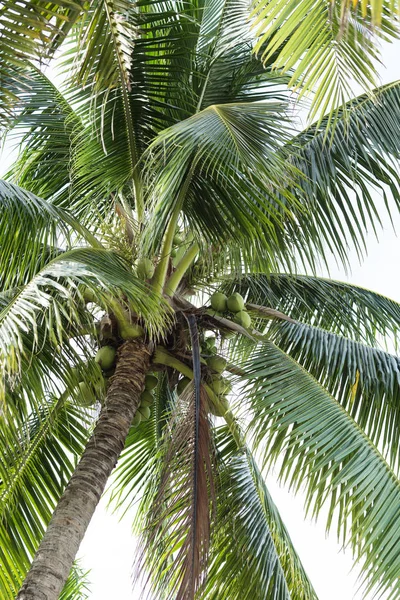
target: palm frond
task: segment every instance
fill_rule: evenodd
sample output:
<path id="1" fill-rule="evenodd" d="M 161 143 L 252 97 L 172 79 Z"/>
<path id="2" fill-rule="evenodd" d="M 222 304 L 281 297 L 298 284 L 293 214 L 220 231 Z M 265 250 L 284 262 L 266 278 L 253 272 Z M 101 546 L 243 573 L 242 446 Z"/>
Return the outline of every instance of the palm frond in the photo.
<path id="1" fill-rule="evenodd" d="M 193 599 L 204 584 L 210 540 L 211 509 L 210 505 L 213 494 L 213 474 L 210 425 L 207 414 L 207 395 L 202 387 L 200 391 L 199 405 L 196 401 L 193 386 L 189 385 L 182 394 L 172 414 L 165 441 L 162 472 L 157 494 L 147 518 L 147 526 L 142 539 L 143 553 L 138 568 L 144 564 L 151 580 L 151 585 L 160 597 L 180 599 L 184 598 Z"/>
<path id="2" fill-rule="evenodd" d="M 165 301 L 160 301 L 159 297 L 142 281 L 135 276 L 129 264 L 117 254 L 111 251 L 89 248 L 77 248 L 63 253 L 49 261 L 26 285 L 13 291 L 8 301 L 4 304 L 0 313 L 0 359 L 3 369 L 11 375 L 20 372 L 21 358 L 25 351 L 22 333 L 31 332 L 33 344 L 29 352 L 34 352 L 48 341 L 55 347 L 63 345 L 66 327 L 65 321 L 71 331 L 78 335 L 80 326 L 84 325 L 79 317 L 79 307 L 83 303 L 82 295 L 78 289 L 79 284 L 92 290 L 99 303 L 106 309 L 109 305 L 110 297 L 120 299 L 124 296 L 132 311 L 147 324 L 149 335 L 160 336 L 172 318 L 170 309 Z M 44 327 L 37 328 L 43 321 Z"/>
<path id="3" fill-rule="evenodd" d="M 242 276 L 239 280 L 223 283 L 223 289 L 230 293 L 238 291 L 251 303 L 267 306 L 278 310 L 294 319 L 339 335 L 374 346 L 381 344 L 380 337 L 390 339 L 397 345 L 400 320 L 400 304 L 378 293 L 348 283 L 306 275 L 292 275 L 283 273 L 268 275 L 258 273 Z"/>
<path id="4" fill-rule="evenodd" d="M 237 238 L 243 238 L 251 230 L 265 241 L 264 227 L 269 233 L 280 225 L 282 218 L 281 213 L 290 213 L 283 203 L 279 204 L 276 198 L 265 198 L 265 188 L 270 189 L 273 181 L 282 188 L 283 180 L 287 181 L 288 172 L 283 163 L 276 159 L 276 150 L 286 137 L 282 124 L 284 116 L 285 105 L 279 102 L 256 102 L 232 104 L 214 105 L 162 132 L 149 147 L 146 167 L 154 176 L 151 186 L 151 193 L 156 200 L 149 229 L 158 241 L 173 210 L 181 201 L 184 213 L 195 230 L 201 226 L 204 234 L 210 237 L 221 237 L 221 221 L 225 221 L 224 214 L 234 215 L 233 228 Z M 201 211 L 199 204 L 205 181 L 215 189 L 232 190 L 232 195 L 220 194 L 218 200 Z M 296 204 L 292 197 L 291 210 Z M 260 192 L 264 188 L 264 197 Z M 192 203 L 197 197 L 197 204 Z"/>
<path id="5" fill-rule="evenodd" d="M 50 79 L 34 65 L 27 65 L 21 73 L 19 86 L 15 86 L 14 92 L 19 101 L 15 104 L 13 117 L 9 123 L 8 129 L 12 132 L 9 137 L 10 144 L 15 136 L 20 142 L 20 153 L 7 175 L 7 179 L 12 180 L 20 186 L 43 198 L 48 199 L 56 194 L 60 195 L 61 191 L 68 194 L 68 189 L 73 140 L 83 127 L 82 121 L 65 97 Z"/>
<path id="6" fill-rule="evenodd" d="M 244 600 L 268 598 L 311 600 L 317 597 L 301 563 L 255 461 L 248 448 L 243 452 L 237 450 L 236 444 L 227 438 L 226 432 L 220 431 L 218 444 L 220 469 L 218 480 L 218 495 L 219 501 L 209 575 L 204 597 L 217 600 Z"/>
<path id="7" fill-rule="evenodd" d="M 400 462 L 399 450 L 400 440 L 400 358 L 380 350 L 302 323 L 274 323 L 269 331 L 269 335 L 276 345 L 296 360 L 322 384 L 341 404 L 376 445 L 381 448 L 388 457 L 392 468 L 397 470 Z"/>
<path id="8" fill-rule="evenodd" d="M 87 440 L 88 433 L 84 413 L 67 402 L 65 394 L 59 398 L 49 398 L 41 413 L 36 413 L 27 421 L 7 420 L 2 416 L 0 423 L 0 444 L 1 448 L 0 473 L 0 560 L 1 568 L 0 585 L 1 597 L 5 599 L 13 599 L 22 582 L 29 565 L 61 494 L 74 469 L 74 459 L 79 457 Z"/>
<path id="9" fill-rule="evenodd" d="M 67 212 L 51 203 L 11 183 L 0 179 L 0 206 L 1 210 L 0 231 L 0 287 L 2 291 L 24 284 L 49 260 L 56 257 L 60 254 L 60 243 L 69 244 L 72 238 L 82 238 L 95 247 L 102 246 L 87 229 L 76 219 Z"/>
<path id="10" fill-rule="evenodd" d="M 397 35 L 398 29 L 391 18 L 393 7 L 388 1 L 382 9 L 381 28 L 373 30 L 371 26 L 371 10 L 364 2 L 362 13 L 366 8 L 367 19 L 360 12 L 347 10 L 348 4 L 334 2 L 330 3 L 323 0 L 254 0 L 253 23 L 259 38 L 255 51 L 260 50 L 265 43 L 261 59 L 268 60 L 278 50 L 278 55 L 274 63 L 274 67 L 285 72 L 293 69 L 290 85 L 301 90 L 300 95 L 313 93 L 310 118 L 321 117 L 328 112 L 330 120 L 337 109 L 353 95 L 353 87 L 356 83 L 364 89 L 372 89 L 377 77 L 376 66 L 379 55 L 373 34 L 388 39 Z M 342 8 L 348 16 L 344 22 Z"/>
<path id="11" fill-rule="evenodd" d="M 255 443 L 262 451 L 265 463 L 272 464 L 281 457 L 280 475 L 296 490 L 305 487 L 308 507 L 316 517 L 324 505 L 328 507 L 327 530 L 335 521 L 339 538 L 352 548 L 356 560 L 362 564 L 365 591 L 386 592 L 389 599 L 396 598 L 400 591 L 398 582 L 400 541 L 397 519 L 397 508 L 400 501 L 400 483 L 371 441 L 336 400 L 301 366 L 270 342 L 265 342 L 248 362 L 246 376 L 250 379 L 248 392 L 254 415 L 250 425 Z"/>
<path id="12" fill-rule="evenodd" d="M 12 0 L 7 0 L 2 3 L 0 18 L 0 27 L 2 39 L 0 54 L 0 125 L 7 124 L 8 119 L 12 116 L 14 105 L 18 98 L 13 91 L 7 85 L 12 79 L 14 84 L 18 84 L 20 70 L 25 68 L 27 61 L 45 61 L 53 56 L 55 52 L 73 26 L 85 11 L 85 2 L 81 0 L 64 0 L 48 2 L 44 0 L 22 0 L 16 3 Z"/>
<path id="13" fill-rule="evenodd" d="M 367 232 L 371 231 L 378 235 L 382 212 L 377 203 L 377 193 L 383 200 L 388 216 L 392 219 L 393 206 L 389 202 L 389 195 L 396 209 L 400 207 L 399 185 L 400 179 L 398 164 L 400 153 L 399 137 L 396 132 L 400 132 L 400 83 L 396 81 L 376 89 L 372 97 L 366 94 L 355 98 L 338 109 L 334 130 L 327 143 L 326 139 L 329 129 L 329 117 L 325 117 L 321 122 L 313 125 L 292 139 L 283 152 L 300 174 L 300 195 L 308 208 L 302 226 L 326 240 L 333 255 L 341 257 L 352 243 L 361 256 L 365 251 L 365 237 Z"/>
<path id="14" fill-rule="evenodd" d="M 83 571 L 78 562 L 75 562 L 74 566 L 64 587 L 60 596 L 60 600 L 88 600 L 89 596 L 90 586 L 88 577 L 88 573 Z"/>

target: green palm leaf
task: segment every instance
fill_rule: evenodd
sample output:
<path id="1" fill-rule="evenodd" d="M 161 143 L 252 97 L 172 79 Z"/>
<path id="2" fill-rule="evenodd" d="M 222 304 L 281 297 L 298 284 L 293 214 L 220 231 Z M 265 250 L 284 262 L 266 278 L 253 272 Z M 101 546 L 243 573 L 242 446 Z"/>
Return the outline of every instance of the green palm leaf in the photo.
<path id="1" fill-rule="evenodd" d="M 351 545 L 355 557 L 363 566 L 365 590 L 385 591 L 389 598 L 396 598 L 399 592 L 398 580 L 400 540 L 397 522 L 398 507 L 400 500 L 400 483 L 371 441 L 357 425 L 350 416 L 320 384 L 297 363 L 270 342 L 265 342 L 255 353 L 247 365 L 247 376 L 250 380 L 249 389 L 254 415 L 250 426 L 256 445 L 262 449 L 265 463 L 272 464 L 282 457 L 280 473 L 296 491 L 304 484 L 307 495 L 307 506 L 316 516 L 326 503 L 329 509 L 327 529 L 336 521 L 338 535 L 345 544 Z"/>
<path id="2" fill-rule="evenodd" d="M 11 79 L 18 82 L 20 69 L 24 69 L 27 60 L 38 61 L 45 61 L 51 57 L 63 41 L 73 25 L 80 17 L 84 11 L 85 2 L 81 0 L 62 0 L 51 2 L 44 0 L 23 0 L 17 3 L 12 0 L 6 0 L 2 5 L 0 12 L 1 45 L 0 52 L 0 124 L 5 123 L 12 115 L 14 104 L 18 99 L 13 90 L 9 88 L 7 84 Z"/>
<path id="3" fill-rule="evenodd" d="M 294 550 L 289 536 L 253 457 L 248 449 L 243 452 L 238 452 L 236 444 L 221 434 L 220 457 L 220 475 L 218 481 L 218 496 L 220 500 L 214 534 L 214 542 L 209 575 L 204 597 L 208 599 L 259 599 L 267 597 L 283 600 L 293 598 L 300 600 L 316 599 L 316 595 L 309 581 L 299 558 Z"/>
<path id="4" fill-rule="evenodd" d="M 352 242 L 361 255 L 365 250 L 365 234 L 371 230 L 376 234 L 381 221 L 382 209 L 377 208 L 376 193 L 382 196 L 386 210 L 390 216 L 388 189 L 397 209 L 400 205 L 399 185 L 400 181 L 396 162 L 400 155 L 399 136 L 392 134 L 400 129 L 400 82 L 394 82 L 374 90 L 374 96 L 362 95 L 341 106 L 337 113 L 334 132 L 330 134 L 329 144 L 326 139 L 329 129 L 329 116 L 322 119 L 320 123 L 313 125 L 292 139 L 283 152 L 301 174 L 301 194 L 309 208 L 304 225 L 311 231 L 316 230 L 319 236 L 328 242 L 329 248 L 334 255 L 344 255 Z"/>
<path id="5" fill-rule="evenodd" d="M 81 237 L 96 248 L 102 246 L 87 229 L 77 220 L 64 210 L 11 183 L 0 179 L 0 205 L 2 216 L 0 224 L 0 287 L 2 291 L 26 283 L 49 260 L 59 255 L 60 251 L 59 245 L 61 240 L 66 244 L 71 243 L 71 235 L 75 235 Z"/>
<path id="6" fill-rule="evenodd" d="M 380 345 L 381 338 L 391 339 L 397 346 L 400 320 L 400 304 L 382 295 L 364 288 L 347 283 L 306 275 L 293 275 L 280 273 L 269 275 L 259 274 L 243 275 L 239 281 L 223 283 L 227 292 L 237 291 L 246 297 L 248 302 L 274 308 L 297 320 L 372 346 Z"/>
<path id="7" fill-rule="evenodd" d="M 1 566 L 0 589 L 2 598 L 11 600 L 20 586 L 35 551 L 64 488 L 74 469 L 74 460 L 82 453 L 88 434 L 82 409 L 77 409 L 67 403 L 65 394 L 59 398 L 51 398 L 43 407 L 41 412 L 31 416 L 28 422 L 8 421 L 2 418 L 0 424 L 0 445 L 1 449 L 0 472 L 0 562 Z"/>
<path id="8" fill-rule="evenodd" d="M 364 2 L 362 13 L 348 10 L 349 4 L 330 2 L 323 0 L 254 0 L 253 25 L 260 36 L 256 46 L 258 52 L 265 43 L 261 59 L 268 60 L 277 51 L 275 67 L 286 72 L 293 69 L 290 85 L 301 90 L 300 95 L 314 92 L 309 118 L 321 117 L 328 112 L 330 120 L 334 112 L 352 96 L 353 82 L 369 90 L 376 81 L 376 64 L 379 54 L 371 34 L 371 29 L 367 23 L 372 21 L 370 8 Z M 380 13 L 382 17 L 380 29 L 376 29 L 375 33 L 387 39 L 396 36 L 397 28 L 389 16 L 394 6 L 388 1 Z"/>
<path id="9" fill-rule="evenodd" d="M 161 335 L 171 318 L 170 308 L 149 287 L 134 275 L 128 263 L 118 255 L 110 251 L 90 248 L 77 248 L 63 253 L 49 261 L 25 286 L 15 290 L 0 312 L 0 360 L 3 367 L 9 374 L 18 373 L 21 367 L 21 358 L 25 350 L 23 344 L 22 332 L 32 332 L 33 342 L 30 352 L 34 352 L 49 340 L 55 346 L 63 344 L 65 329 L 69 327 L 69 334 L 79 335 L 79 328 L 86 325 L 86 321 L 82 323 L 79 317 L 79 306 L 83 301 L 77 285 L 82 285 L 92 290 L 99 303 L 106 307 L 110 306 L 110 298 L 121 299 L 123 294 L 134 312 L 145 321 L 149 331 L 157 337 Z M 43 319 L 44 328 L 39 329 L 36 324 Z"/>
<path id="10" fill-rule="evenodd" d="M 400 424 L 400 358 L 380 350 L 302 323 L 275 323 L 270 329 L 269 334 L 275 343 L 298 362 L 322 384 L 344 407 L 377 446 L 383 448 L 388 455 L 392 468 L 398 469 L 399 460 Z"/>

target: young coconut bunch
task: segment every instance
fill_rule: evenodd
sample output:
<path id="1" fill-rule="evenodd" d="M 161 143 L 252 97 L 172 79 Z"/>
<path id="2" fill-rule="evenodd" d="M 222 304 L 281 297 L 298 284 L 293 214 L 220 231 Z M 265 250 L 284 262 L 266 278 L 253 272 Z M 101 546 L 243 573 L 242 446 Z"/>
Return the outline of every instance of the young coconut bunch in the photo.
<path id="1" fill-rule="evenodd" d="M 400 92 L 398 83 L 376 90 L 377 99 L 366 95 L 337 108 L 331 130 L 332 113 L 296 136 L 290 122 L 292 96 L 281 91 L 293 82 L 292 63 L 277 74 L 271 44 L 290 50 L 305 27 L 288 31 L 281 18 L 269 41 L 263 65 L 255 54 L 259 34 L 250 26 L 248 1 L 213 2 L 111 1 L 48 7 L 28 0 L 25 9 L 8 7 L 2 24 L 14 46 L 23 45 L 0 82 L 7 93 L 7 125 L 25 138 L 19 156 L 0 188 L 0 279 L 1 451 L 0 475 L 1 545 L 0 594 L 2 598 L 57 600 L 97 504 L 122 451 L 124 455 L 114 485 L 114 500 L 125 508 L 141 497 L 137 523 L 143 540 L 137 568 L 158 597 L 181 600 L 254 598 L 313 599 L 317 597 L 265 485 L 263 470 L 280 457 L 283 475 L 295 489 L 306 484 L 309 508 L 316 517 L 323 509 L 362 567 L 366 588 L 399 596 L 398 458 L 398 359 L 378 350 L 376 335 L 397 336 L 400 314 L 397 303 L 357 287 L 294 274 L 305 264 L 312 267 L 331 252 L 342 262 L 351 243 L 362 253 L 365 232 L 379 220 L 369 184 L 391 194 L 399 207 L 399 178 L 390 161 L 399 155 Z M 329 28 L 316 64 L 344 70 L 344 75 L 374 72 L 367 58 L 375 54 L 363 19 L 349 24 L 349 40 L 342 47 Z M 35 58 L 50 57 L 67 36 L 60 52 L 68 76 L 61 90 L 41 71 Z M 329 59 L 340 48 L 344 61 Z M 387 36 L 392 28 L 385 16 L 383 30 Z M 348 196 L 349 185 L 357 196 L 357 204 Z"/>

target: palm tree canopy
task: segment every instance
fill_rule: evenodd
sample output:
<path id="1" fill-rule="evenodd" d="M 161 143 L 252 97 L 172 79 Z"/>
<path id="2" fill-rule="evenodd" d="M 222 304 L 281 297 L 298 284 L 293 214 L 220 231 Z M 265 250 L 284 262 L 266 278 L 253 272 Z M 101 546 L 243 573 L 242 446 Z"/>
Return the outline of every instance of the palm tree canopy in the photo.
<path id="1" fill-rule="evenodd" d="M 372 85 L 377 52 L 368 27 L 385 39 L 398 31 L 392 3 L 348 3 L 230 0 L 49 2 L 6 2 L 0 16 L 1 127 L 22 139 L 18 157 L 0 186 L 0 448 L 0 593 L 5 599 L 14 598 L 56 505 L 83 449 L 106 393 L 117 351 L 126 339 L 144 336 L 153 346 L 154 391 L 147 390 L 112 483 L 112 498 L 117 507 L 126 508 L 140 499 L 136 525 L 142 541 L 137 570 L 147 570 L 151 589 L 161 598 L 270 598 L 309 600 L 318 598 L 264 482 L 265 469 L 278 462 L 281 476 L 295 491 L 305 484 L 308 510 L 317 517 L 327 507 L 327 529 L 333 525 L 362 567 L 364 589 L 399 599 L 400 540 L 397 512 L 399 500 L 399 358 L 381 347 L 382 338 L 398 344 L 400 304 L 374 292 L 316 276 L 316 268 L 333 257 L 345 264 L 351 245 L 363 256 L 367 231 L 379 231 L 380 217 L 373 195 L 378 190 L 399 209 L 400 85 L 398 81 L 350 100 L 344 77 L 353 76 L 364 86 Z M 300 132 L 293 115 L 293 84 L 298 98 L 313 90 L 311 112 L 316 122 Z M 77 565 L 63 593 L 64 600 L 84 597 L 85 577 Z M 215 310 L 209 297 L 217 291 L 240 298 Z M 53 58 L 61 71 L 61 86 L 42 64 Z M 100 362 L 104 346 L 112 359 Z"/>

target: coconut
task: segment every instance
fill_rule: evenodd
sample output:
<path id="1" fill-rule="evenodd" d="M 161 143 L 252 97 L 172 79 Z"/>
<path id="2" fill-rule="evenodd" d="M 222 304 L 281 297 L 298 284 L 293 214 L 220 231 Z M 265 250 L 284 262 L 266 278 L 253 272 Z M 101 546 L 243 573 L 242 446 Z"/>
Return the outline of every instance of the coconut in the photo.
<path id="1" fill-rule="evenodd" d="M 191 379 L 187 377 L 183 377 L 183 378 L 179 380 L 176 390 L 178 395 L 180 395 L 191 381 Z"/>
<path id="2" fill-rule="evenodd" d="M 154 401 L 154 398 L 150 391 L 146 390 L 141 394 L 140 401 L 140 407 L 147 407 L 152 405 Z"/>
<path id="3" fill-rule="evenodd" d="M 141 421 L 148 420 L 151 414 L 151 410 L 150 407 L 140 405 L 138 411 L 141 415 Z"/>
<path id="4" fill-rule="evenodd" d="M 85 303 L 92 303 L 96 302 L 96 298 L 95 294 L 91 289 L 87 288 L 85 288 L 83 292 L 83 298 Z"/>
<path id="5" fill-rule="evenodd" d="M 153 276 L 155 268 L 152 262 L 149 258 L 142 258 L 138 261 L 136 269 L 138 277 L 142 279 L 149 279 Z"/>
<path id="6" fill-rule="evenodd" d="M 225 386 L 225 382 L 223 378 L 219 377 L 215 377 L 209 385 L 216 395 L 220 395 L 224 393 Z"/>
<path id="7" fill-rule="evenodd" d="M 155 375 L 149 374 L 145 376 L 145 390 L 149 390 L 150 391 L 154 389 L 158 384 L 158 379 Z"/>
<path id="8" fill-rule="evenodd" d="M 112 368 L 114 364 L 115 360 L 116 352 L 115 348 L 111 346 L 103 346 L 96 352 L 95 362 L 99 364 L 102 369 L 106 371 Z"/>
<path id="9" fill-rule="evenodd" d="M 177 252 L 175 248 L 172 248 L 170 252 L 170 256 L 171 258 L 175 258 L 177 254 Z"/>
<path id="10" fill-rule="evenodd" d="M 229 408 L 230 408 L 228 400 L 224 397 L 219 397 L 219 401 L 222 406 L 222 410 L 218 407 L 211 401 L 209 403 L 209 407 L 210 413 L 214 415 L 214 416 L 223 417 Z"/>
<path id="11" fill-rule="evenodd" d="M 183 242 L 183 237 L 181 233 L 176 233 L 174 236 L 173 241 L 173 245 L 176 246 L 180 246 Z"/>
<path id="12" fill-rule="evenodd" d="M 138 409 L 135 415 L 132 422 L 132 425 L 135 427 L 139 426 L 142 420 L 142 416 Z"/>
<path id="13" fill-rule="evenodd" d="M 138 338 L 143 336 L 144 332 L 143 328 L 136 324 L 125 324 L 121 327 L 120 332 L 120 334 L 121 338 L 125 340 Z"/>
<path id="14" fill-rule="evenodd" d="M 227 363 L 226 359 L 220 356 L 213 356 L 209 358 L 208 357 L 207 363 L 210 368 L 218 373 L 222 373 L 226 368 Z"/>
<path id="15" fill-rule="evenodd" d="M 89 386 L 86 382 L 82 381 L 78 383 L 79 385 L 80 394 L 78 398 L 78 402 L 81 406 L 88 407 L 93 405 L 96 401 L 96 399 L 93 388 Z"/>
<path id="16" fill-rule="evenodd" d="M 227 300 L 227 306 L 228 310 L 234 313 L 236 313 L 243 310 L 245 305 L 243 297 L 238 293 L 233 293 Z"/>
<path id="17" fill-rule="evenodd" d="M 215 292 L 211 297 L 211 307 L 216 311 L 223 313 L 227 310 L 227 296 L 221 292 Z"/>
<path id="18" fill-rule="evenodd" d="M 243 310 L 236 313 L 234 318 L 234 322 L 240 325 L 245 328 L 249 328 L 251 325 L 251 318 L 247 311 Z"/>

